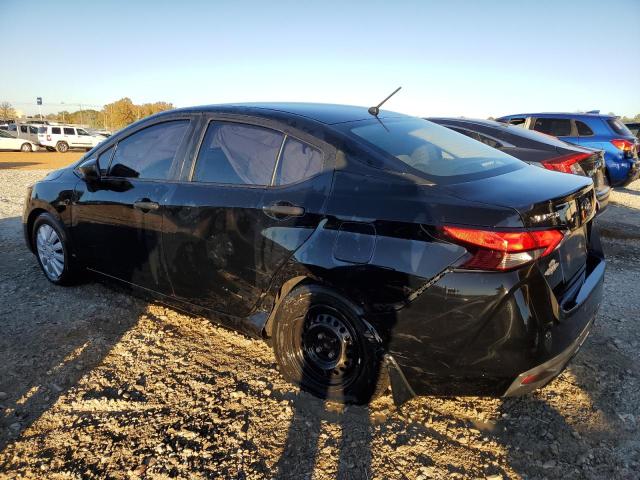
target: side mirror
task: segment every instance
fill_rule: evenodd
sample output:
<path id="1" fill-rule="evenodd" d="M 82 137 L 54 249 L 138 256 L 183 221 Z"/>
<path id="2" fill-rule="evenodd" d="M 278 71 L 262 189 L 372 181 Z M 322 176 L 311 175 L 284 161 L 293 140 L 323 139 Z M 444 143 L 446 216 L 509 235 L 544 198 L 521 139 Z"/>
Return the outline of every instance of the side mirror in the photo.
<path id="1" fill-rule="evenodd" d="M 100 180 L 100 171 L 97 159 L 93 158 L 95 159 L 90 159 L 81 164 L 77 169 L 83 179 L 88 183 L 96 182 Z"/>

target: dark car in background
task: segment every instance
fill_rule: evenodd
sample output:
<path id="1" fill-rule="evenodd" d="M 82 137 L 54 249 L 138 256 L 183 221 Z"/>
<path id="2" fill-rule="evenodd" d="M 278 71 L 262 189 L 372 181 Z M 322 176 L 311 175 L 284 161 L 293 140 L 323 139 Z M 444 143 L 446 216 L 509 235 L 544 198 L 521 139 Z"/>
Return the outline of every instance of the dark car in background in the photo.
<path id="1" fill-rule="evenodd" d="M 384 111 L 371 115 L 366 108 L 331 105 L 279 103 L 188 108 L 160 113 L 133 124 L 100 143 L 75 164 L 50 174 L 27 191 L 23 220 L 26 241 L 50 281 L 59 285 L 77 281 L 81 272 L 90 271 L 187 310 L 196 312 L 272 344 L 282 376 L 316 395 L 338 401 L 364 403 L 385 388 L 389 378 L 396 402 L 417 394 L 520 395 L 546 384 L 562 370 L 588 335 L 602 297 L 605 262 L 595 224 L 596 202 L 592 180 L 535 167 L 458 133 L 425 120 Z"/>
<path id="2" fill-rule="evenodd" d="M 611 189 L 606 178 L 604 156 L 604 151 L 586 148 L 570 144 L 551 136 L 499 122 L 488 120 L 457 118 L 427 118 L 432 122 L 445 126 L 515 157 L 530 164 L 560 172 L 590 177 L 594 184 L 600 212 L 604 210 L 608 203 Z"/>
<path id="3" fill-rule="evenodd" d="M 557 137 L 567 142 L 586 147 L 605 151 L 606 170 L 610 186 L 623 187 L 640 177 L 640 160 L 638 156 L 638 140 L 627 128 L 617 116 L 601 114 L 597 111 L 583 113 L 530 113 L 504 116 L 497 119 L 498 121 L 511 124 Z"/>
<path id="4" fill-rule="evenodd" d="M 626 126 L 631 132 L 635 136 L 640 139 L 640 122 L 630 122 L 625 124 Z"/>

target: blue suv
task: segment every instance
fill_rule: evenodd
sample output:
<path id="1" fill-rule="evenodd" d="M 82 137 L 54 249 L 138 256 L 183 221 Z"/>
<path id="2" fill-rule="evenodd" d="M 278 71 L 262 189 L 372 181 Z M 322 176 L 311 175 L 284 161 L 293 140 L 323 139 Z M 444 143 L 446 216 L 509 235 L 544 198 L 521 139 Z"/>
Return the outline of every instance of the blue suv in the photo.
<path id="1" fill-rule="evenodd" d="M 624 124 L 615 116 L 601 114 L 597 111 L 583 113 L 530 113 L 504 116 L 496 120 L 503 122 L 548 134 L 574 144 L 604 151 L 607 175 L 611 186 L 626 186 L 640 176 L 640 161 L 638 157 L 639 141 Z"/>

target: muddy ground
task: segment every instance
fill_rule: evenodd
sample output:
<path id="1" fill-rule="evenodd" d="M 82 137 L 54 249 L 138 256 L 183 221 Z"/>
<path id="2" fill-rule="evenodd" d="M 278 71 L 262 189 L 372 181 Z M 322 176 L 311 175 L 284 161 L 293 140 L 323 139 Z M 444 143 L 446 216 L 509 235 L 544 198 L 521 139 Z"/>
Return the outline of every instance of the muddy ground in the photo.
<path id="1" fill-rule="evenodd" d="M 19 218 L 26 185 L 44 175 L 44 171 L 0 170 L 0 478 L 89 478 L 386 479 L 467 478 L 640 478 L 640 182 L 613 195 L 614 204 L 599 221 L 606 228 L 605 247 L 609 258 L 604 299 L 594 330 L 568 369 L 548 387 L 520 399 L 454 398 L 417 398 L 397 409 L 387 394 L 369 407 L 339 408 L 302 393 L 282 380 L 268 346 L 215 326 L 210 322 L 142 301 L 98 283 L 64 289 L 48 283 L 24 245 Z"/>

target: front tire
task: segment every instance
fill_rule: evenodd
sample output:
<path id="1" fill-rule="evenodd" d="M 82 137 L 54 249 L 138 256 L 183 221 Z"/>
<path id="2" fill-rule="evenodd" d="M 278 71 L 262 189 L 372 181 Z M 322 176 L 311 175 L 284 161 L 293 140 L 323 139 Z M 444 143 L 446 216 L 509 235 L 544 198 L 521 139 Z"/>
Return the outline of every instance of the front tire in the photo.
<path id="1" fill-rule="evenodd" d="M 66 142 L 62 141 L 58 141 L 56 145 L 56 150 L 60 153 L 64 153 L 68 151 L 69 150 L 69 146 Z"/>
<path id="2" fill-rule="evenodd" d="M 43 272 L 49 281 L 58 285 L 69 285 L 78 281 L 78 275 L 73 267 L 68 238 L 61 224 L 50 213 L 43 213 L 34 220 L 32 232 L 32 243 L 40 266 Z"/>
<path id="3" fill-rule="evenodd" d="M 383 364 L 383 349 L 377 337 L 363 319 L 358 308 L 348 300 L 330 289 L 317 285 L 304 285 L 293 290 L 279 305 L 273 329 L 273 340 L 274 350 L 281 374 L 289 381 L 320 398 L 342 403 L 365 404 L 385 390 L 388 384 Z"/>
<path id="4" fill-rule="evenodd" d="M 26 143 L 26 142 L 21 145 L 21 151 L 24 152 L 30 152 L 32 151 L 32 147 L 30 143 Z"/>

